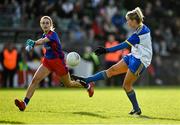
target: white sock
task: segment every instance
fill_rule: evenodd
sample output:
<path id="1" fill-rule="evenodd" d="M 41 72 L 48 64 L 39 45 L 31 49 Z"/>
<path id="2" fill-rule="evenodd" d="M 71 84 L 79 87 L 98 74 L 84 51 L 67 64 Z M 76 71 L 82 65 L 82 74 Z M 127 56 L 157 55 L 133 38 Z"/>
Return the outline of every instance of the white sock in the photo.
<path id="1" fill-rule="evenodd" d="M 25 108 L 27 106 L 26 102 L 23 101 L 25 105 Z"/>
<path id="2" fill-rule="evenodd" d="M 90 84 L 88 84 L 87 90 L 91 89 L 90 88 Z"/>

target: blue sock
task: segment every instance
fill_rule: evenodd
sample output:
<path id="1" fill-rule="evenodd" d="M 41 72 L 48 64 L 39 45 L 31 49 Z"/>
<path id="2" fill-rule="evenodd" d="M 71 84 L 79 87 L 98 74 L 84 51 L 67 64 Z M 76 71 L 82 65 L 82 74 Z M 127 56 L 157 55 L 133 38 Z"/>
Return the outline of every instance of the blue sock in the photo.
<path id="1" fill-rule="evenodd" d="M 100 71 L 102 72 L 99 72 L 89 77 L 85 78 L 85 82 L 89 83 L 90 82 L 94 81 L 103 80 L 108 78 L 105 71 Z"/>
<path id="2" fill-rule="evenodd" d="M 27 106 L 28 104 L 30 100 L 30 98 L 29 100 L 26 96 L 24 99 L 24 101 L 26 104 Z"/>
<path id="3" fill-rule="evenodd" d="M 140 109 L 137 101 L 135 91 L 133 90 L 129 92 L 127 92 L 127 95 L 133 106 L 133 108 L 136 112 L 137 111 Z"/>

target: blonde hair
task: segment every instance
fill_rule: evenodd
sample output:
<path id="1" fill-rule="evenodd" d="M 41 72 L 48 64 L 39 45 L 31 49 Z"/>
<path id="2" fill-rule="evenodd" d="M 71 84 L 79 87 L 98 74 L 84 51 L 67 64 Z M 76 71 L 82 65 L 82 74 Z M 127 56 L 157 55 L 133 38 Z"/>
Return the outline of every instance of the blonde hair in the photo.
<path id="1" fill-rule="evenodd" d="M 41 16 L 40 23 L 41 23 L 43 19 L 48 19 L 50 22 L 50 26 L 51 24 L 50 30 L 54 31 L 55 30 L 52 19 L 50 18 L 52 17 L 47 16 L 43 16 L 42 18 Z"/>
<path id="2" fill-rule="evenodd" d="M 126 15 L 126 20 L 128 18 L 132 20 L 136 20 L 138 24 L 142 23 L 144 20 L 144 16 L 140 8 L 138 7 L 137 6 L 134 10 L 130 11 L 128 11 Z"/>

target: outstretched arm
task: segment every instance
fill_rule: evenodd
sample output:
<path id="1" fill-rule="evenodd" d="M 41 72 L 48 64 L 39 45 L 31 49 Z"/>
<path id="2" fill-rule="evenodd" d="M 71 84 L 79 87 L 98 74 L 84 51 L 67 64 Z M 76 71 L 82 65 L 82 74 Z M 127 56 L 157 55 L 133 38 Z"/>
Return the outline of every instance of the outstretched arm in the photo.
<path id="1" fill-rule="evenodd" d="M 130 45 L 126 42 L 127 41 L 123 42 L 117 45 L 110 48 L 106 48 L 107 52 L 114 52 L 118 50 L 121 50 L 128 47 Z"/>
<path id="2" fill-rule="evenodd" d="M 96 55 L 99 55 L 97 56 L 110 52 L 115 52 L 115 51 L 123 49 L 128 47 L 129 46 L 127 42 L 123 42 L 123 43 L 117 45 L 110 48 L 100 47 L 99 47 L 94 51 Z"/>
<path id="3" fill-rule="evenodd" d="M 37 39 L 39 40 L 35 41 L 35 46 L 40 45 L 41 45 L 46 42 L 47 42 L 51 41 L 46 37 L 45 38 Z"/>
<path id="4" fill-rule="evenodd" d="M 26 43 L 27 45 L 28 46 L 32 46 L 33 47 L 38 45 L 42 45 L 43 43 L 51 41 L 46 37 L 44 38 L 38 39 L 37 41 L 31 40 L 33 39 L 28 39 Z"/>
<path id="5" fill-rule="evenodd" d="M 46 42 L 47 42 L 51 41 L 46 37 L 44 38 L 38 39 L 37 41 L 31 40 L 33 39 L 28 39 L 26 42 L 26 50 L 28 51 L 32 50 L 35 46 L 40 45 L 41 45 Z"/>
<path id="6" fill-rule="evenodd" d="M 133 46 L 133 44 L 132 44 L 128 41 L 126 39 L 126 41 L 119 44 L 110 48 L 100 47 L 99 47 L 94 51 L 96 55 L 99 55 L 97 56 L 110 52 L 114 52 L 120 50 L 121 50 L 128 47 L 129 46 Z"/>
<path id="7" fill-rule="evenodd" d="M 130 36 L 127 40 L 117 45 L 110 48 L 99 47 L 95 50 L 95 54 L 99 56 L 99 55 L 104 54 L 110 52 L 114 52 L 118 50 L 121 50 L 128 47 L 129 46 L 134 46 L 134 45 L 139 43 L 140 41 L 139 37 L 135 32 L 134 34 Z"/>

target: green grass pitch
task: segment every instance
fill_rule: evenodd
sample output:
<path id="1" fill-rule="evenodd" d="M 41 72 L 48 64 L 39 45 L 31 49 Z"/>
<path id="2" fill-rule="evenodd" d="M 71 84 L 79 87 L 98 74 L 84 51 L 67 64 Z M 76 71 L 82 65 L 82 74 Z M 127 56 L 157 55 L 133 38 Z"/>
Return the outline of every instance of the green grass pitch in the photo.
<path id="1" fill-rule="evenodd" d="M 24 112 L 20 112 L 14 104 L 14 98 L 22 98 L 25 94 L 25 89 L 0 89 L 0 124 L 5 123 L 15 124 L 28 123 L 45 123 L 52 124 L 50 123 L 75 124 L 82 124 L 80 123 L 89 124 L 122 124 L 126 123 L 133 124 L 164 124 L 168 123 L 175 124 L 180 124 L 180 88 L 176 87 L 156 87 L 136 88 L 136 92 L 143 114 L 139 117 L 134 117 L 127 114 L 131 109 L 131 105 L 124 91 L 120 88 L 96 88 L 95 93 L 93 98 L 89 98 L 85 90 L 83 89 L 73 89 L 69 88 L 65 89 L 60 88 L 52 89 L 37 89 L 27 108 Z"/>

